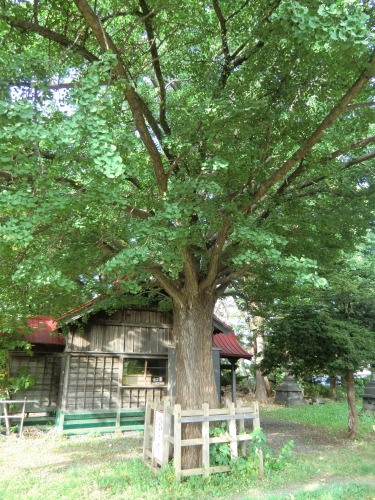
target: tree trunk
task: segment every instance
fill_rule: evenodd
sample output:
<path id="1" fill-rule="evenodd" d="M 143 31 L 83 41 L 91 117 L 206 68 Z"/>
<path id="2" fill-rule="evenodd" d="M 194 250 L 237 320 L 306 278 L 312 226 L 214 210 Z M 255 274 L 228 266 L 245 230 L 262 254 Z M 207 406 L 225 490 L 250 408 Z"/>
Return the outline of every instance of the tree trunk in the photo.
<path id="1" fill-rule="evenodd" d="M 267 395 L 270 399 L 273 395 L 269 381 L 268 376 L 263 376 L 263 377 L 265 383 L 267 394 Z"/>
<path id="2" fill-rule="evenodd" d="M 260 370 L 256 370 L 256 391 L 255 389 L 256 400 L 260 403 L 267 403 L 268 401 L 267 386 L 266 388 L 265 378 L 262 374 Z"/>
<path id="3" fill-rule="evenodd" d="M 348 421 L 348 435 L 349 439 L 354 439 L 356 436 L 358 428 L 358 418 L 356 406 L 355 396 L 355 392 L 354 373 L 352 370 L 347 370 L 347 398 L 349 410 Z"/>
<path id="4" fill-rule="evenodd" d="M 213 293 L 208 292 L 197 296 L 186 304 L 177 303 L 174 300 L 173 315 L 173 327 L 176 355 L 176 403 L 181 404 L 183 409 L 200 409 L 203 403 L 208 403 L 211 409 L 219 407 L 219 396 L 216 388 L 214 375 L 212 351 L 213 321 L 213 314 L 215 301 Z M 200 467 L 201 446 L 190 446 L 183 449 L 182 462 L 182 468 Z M 201 436 L 201 424 L 189 424 L 182 427 L 183 439 L 189 439 Z"/>
<path id="5" fill-rule="evenodd" d="M 334 376 L 330 376 L 330 386 L 332 393 L 334 399 L 337 400 L 337 378 L 334 374 Z"/>
<path id="6" fill-rule="evenodd" d="M 261 362 L 263 358 L 262 354 L 261 354 L 264 348 L 263 327 L 264 318 L 257 316 L 251 318 L 249 323 L 250 327 L 253 331 L 254 347 L 254 352 L 256 359 L 257 365 Z M 259 369 L 255 371 L 255 392 L 256 400 L 260 403 L 268 403 L 268 390 L 270 390 L 268 382 Z"/>

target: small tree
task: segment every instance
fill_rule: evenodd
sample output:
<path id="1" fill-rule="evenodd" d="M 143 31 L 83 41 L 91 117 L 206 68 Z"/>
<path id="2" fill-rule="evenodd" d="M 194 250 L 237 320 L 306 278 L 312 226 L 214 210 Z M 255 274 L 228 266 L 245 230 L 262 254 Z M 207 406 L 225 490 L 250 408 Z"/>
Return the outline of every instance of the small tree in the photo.
<path id="1" fill-rule="evenodd" d="M 348 433 L 350 438 L 354 438 L 357 431 L 357 415 L 355 403 L 354 372 L 374 363 L 375 357 L 375 331 L 374 327 L 375 311 L 373 299 L 375 278 L 374 269 L 373 238 L 369 238 L 367 244 L 363 245 L 349 258 L 342 259 L 331 273 L 327 274 L 330 286 L 311 295 L 315 296 L 289 305 L 283 303 L 281 317 L 269 321 L 270 330 L 262 364 L 263 369 L 268 370 L 273 368 L 290 366 L 297 375 L 310 375 L 322 373 L 341 374 L 346 379 L 347 396 L 349 409 Z"/>

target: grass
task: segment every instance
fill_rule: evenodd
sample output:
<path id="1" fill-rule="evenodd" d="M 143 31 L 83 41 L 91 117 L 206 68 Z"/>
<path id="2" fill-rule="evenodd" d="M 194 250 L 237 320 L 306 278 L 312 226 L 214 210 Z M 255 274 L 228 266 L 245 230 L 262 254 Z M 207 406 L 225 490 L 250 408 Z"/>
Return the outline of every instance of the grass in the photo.
<path id="1" fill-rule="evenodd" d="M 234 498 L 239 499 L 265 498 L 269 500 L 286 498 L 303 499 L 363 500 L 375 498 L 375 484 L 372 479 L 375 468 L 374 432 L 371 427 L 374 417 L 361 418 L 361 437 L 353 443 L 340 439 L 345 430 L 346 415 L 344 406 L 340 403 L 293 409 L 283 408 L 272 410 L 262 410 L 263 417 L 298 421 L 319 427 L 322 433 L 330 432 L 331 436 L 338 436 L 337 446 L 327 448 L 317 454 L 298 455 L 298 460 L 286 462 L 282 470 L 268 470 L 264 477 L 247 473 L 212 475 L 208 480 L 197 476 L 181 483 L 175 482 L 173 472 L 171 466 L 156 475 L 141 462 L 142 434 L 133 432 L 122 436 L 110 435 L 62 436 L 53 432 L 28 435 L 21 439 L 14 436 L 0 438 L 0 499 L 5 500 L 41 500 L 46 498 L 63 500 L 110 499 L 140 499 L 146 497 L 151 500 Z"/>
<path id="2" fill-rule="evenodd" d="M 294 421 L 313 426 L 317 426 L 324 430 L 329 436 L 346 437 L 347 431 L 348 407 L 346 402 L 329 402 L 325 404 L 315 405 L 311 405 L 307 407 L 301 407 L 289 408 L 280 406 L 280 407 L 265 408 L 261 409 L 261 418 L 270 418 L 283 420 Z M 375 425 L 375 417 L 368 412 L 364 414 L 361 410 L 362 402 L 357 405 L 359 421 L 358 422 L 358 439 L 366 439 L 372 436 L 373 432 L 372 426 Z"/>

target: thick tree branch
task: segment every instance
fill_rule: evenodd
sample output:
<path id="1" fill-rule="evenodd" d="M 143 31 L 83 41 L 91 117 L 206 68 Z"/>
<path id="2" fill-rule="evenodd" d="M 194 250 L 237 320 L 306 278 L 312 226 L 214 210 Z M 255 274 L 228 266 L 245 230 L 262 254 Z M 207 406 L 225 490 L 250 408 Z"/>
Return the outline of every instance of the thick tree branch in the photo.
<path id="1" fill-rule="evenodd" d="M 360 76 L 339 102 L 330 112 L 316 129 L 299 149 L 271 176 L 265 181 L 261 185 L 253 195 L 252 202 L 248 205 L 243 206 L 241 210 L 245 212 L 251 208 L 253 204 L 260 200 L 268 190 L 280 180 L 293 168 L 295 164 L 301 161 L 305 156 L 315 145 L 321 138 L 326 130 L 331 127 L 334 122 L 346 108 L 352 99 L 357 95 L 373 76 L 375 64 L 375 57 L 373 57 L 370 63 L 370 67 L 365 69 Z"/>
<path id="2" fill-rule="evenodd" d="M 63 46 L 68 48 L 68 49 L 78 53 L 90 62 L 99 61 L 99 58 L 90 52 L 84 47 L 76 43 L 68 38 L 38 24 L 27 21 L 21 19 L 11 18 L 3 14 L 0 14 L 0 18 L 6 21 L 9 26 L 16 28 L 20 28 L 30 32 L 33 32 L 38 34 L 45 38 L 58 43 Z"/>
<path id="3" fill-rule="evenodd" d="M 159 117 L 160 123 L 166 135 L 170 135 L 171 131 L 169 125 L 166 119 L 166 89 L 164 79 L 162 73 L 159 56 L 156 43 L 156 39 L 153 28 L 151 12 L 145 0 L 139 0 L 140 5 L 144 16 L 144 21 L 149 44 L 151 56 L 152 56 L 152 63 L 158 84 L 160 96 L 160 104 Z"/>
<path id="4" fill-rule="evenodd" d="M 342 165 L 342 169 L 347 169 L 354 165 L 367 161 L 375 156 L 375 150 L 374 150 L 358 157 L 352 159 Z M 327 176 L 323 175 L 318 176 L 311 180 L 308 180 L 297 185 L 289 186 L 288 192 L 296 190 L 303 189 L 312 185 L 315 185 L 325 179 L 327 179 Z M 333 159 L 342 154 L 341 152 L 340 155 L 332 156 L 332 160 Z M 363 141 L 359 141 L 352 144 L 357 144 Z M 325 157 L 323 161 L 328 161 Z M 370 141 L 368 142 L 374 142 Z M 355 146 L 358 147 L 360 146 Z"/>
<path id="5" fill-rule="evenodd" d="M 225 220 L 222 228 L 218 234 L 215 242 L 211 250 L 210 260 L 206 276 L 201 282 L 199 286 L 199 290 L 202 291 L 204 290 L 213 284 L 217 275 L 219 267 L 220 257 L 221 257 L 223 248 L 226 242 L 230 227 L 230 224 L 228 220 Z"/>
<path id="6" fill-rule="evenodd" d="M 250 50 L 243 54 L 240 54 L 243 49 L 247 46 L 251 39 L 249 39 L 236 49 L 231 56 L 233 63 L 233 68 L 237 68 L 251 57 L 261 49 L 265 44 L 264 40 L 259 40 Z M 259 23 L 262 24 L 269 21 L 270 17 L 275 10 L 281 2 L 281 0 L 277 0 L 275 3 L 263 17 Z M 244 8 L 247 4 L 245 3 L 240 9 Z"/>
<path id="7" fill-rule="evenodd" d="M 375 106 L 375 101 L 371 101 L 373 102 L 369 102 L 359 103 L 349 104 L 346 109 L 355 109 L 367 107 L 371 107 Z"/>
<path id="8" fill-rule="evenodd" d="M 144 219 L 142 220 L 147 220 L 148 218 L 153 216 L 154 215 L 149 212 L 145 211 L 146 210 L 136 208 L 129 205 L 127 205 L 125 209 L 128 213 L 139 218 Z"/>
<path id="9" fill-rule="evenodd" d="M 292 180 L 299 176 L 307 169 L 306 162 L 301 161 L 299 165 L 295 171 L 290 174 L 277 190 L 277 194 L 282 194 L 288 187 L 288 191 L 304 188 L 317 183 L 325 179 L 327 176 L 319 176 L 312 180 L 306 181 L 297 185 L 291 185 Z M 355 142 L 343 149 L 337 150 L 327 156 L 320 159 L 320 163 L 324 163 L 334 159 L 356 148 L 362 147 L 371 143 L 375 141 L 375 136 L 371 136 L 369 137 Z"/>
<path id="10" fill-rule="evenodd" d="M 163 288 L 169 295 L 172 299 L 179 303 L 183 307 L 185 304 L 185 298 L 179 289 L 178 289 L 170 278 L 168 278 L 162 270 L 161 266 L 155 265 L 145 266 L 158 281 Z"/>
<path id="11" fill-rule="evenodd" d="M 195 262 L 189 248 L 184 248 L 182 252 L 184 259 L 184 265 L 185 285 L 185 289 L 189 290 L 189 294 L 193 294 L 193 296 L 198 296 L 198 276 Z"/>
<path id="12" fill-rule="evenodd" d="M 249 263 L 247 263 L 238 270 L 230 273 L 225 276 L 225 277 L 217 279 L 215 282 L 217 286 L 221 285 L 228 284 L 239 277 L 245 274 L 251 266 L 253 264 Z M 257 277 L 254 273 L 250 273 L 252 277 Z"/>
<path id="13" fill-rule="evenodd" d="M 142 111 L 145 118 L 158 140 L 165 155 L 167 159 L 171 162 L 175 160 L 175 157 L 171 153 L 169 149 L 163 144 L 163 136 L 159 126 L 157 122 L 149 108 L 141 96 L 137 93 Z M 167 179 L 169 178 L 168 172 L 166 175 Z"/>
<path id="14" fill-rule="evenodd" d="M 38 87 L 38 83 L 36 82 L 31 82 L 18 81 L 14 82 L 9 82 L 6 84 L 12 87 L 23 87 L 35 89 L 39 92 L 43 91 Z M 54 90 L 69 89 L 74 88 L 77 84 L 78 86 L 78 82 L 72 83 L 74 82 L 69 82 L 71 83 L 50 84 L 47 86 L 47 90 Z"/>
<path id="15" fill-rule="evenodd" d="M 353 159 L 344 164 L 343 168 L 345 169 L 349 168 L 354 165 L 367 161 L 375 157 L 375 150 L 372 151 L 367 153 L 359 157 Z"/>
<path id="16" fill-rule="evenodd" d="M 322 162 L 326 162 L 336 158 L 356 148 L 362 147 L 371 143 L 375 142 L 375 136 L 369 136 L 369 137 L 362 139 L 351 144 L 347 147 L 343 149 L 337 150 L 333 152 L 329 155 L 327 157 L 323 157 L 320 161 Z"/>
<path id="17" fill-rule="evenodd" d="M 114 68 L 115 74 L 123 80 L 125 84 L 125 97 L 129 105 L 134 119 L 135 125 L 150 157 L 152 162 L 157 183 L 159 194 L 165 193 L 167 189 L 167 181 L 162 160 L 158 149 L 154 142 L 146 125 L 139 98 L 136 92 L 130 83 L 129 72 L 125 65 L 117 48 L 108 34 L 104 30 L 99 17 L 91 8 L 88 4 L 86 0 L 74 0 L 75 4 L 97 39 L 101 48 L 105 51 L 110 51 L 117 55 L 117 63 Z"/>
<path id="18" fill-rule="evenodd" d="M 236 10 L 230 14 L 226 17 L 226 21 L 230 20 L 231 19 L 241 12 L 250 2 L 250 0 L 245 0 L 245 2 Z"/>
<path id="19" fill-rule="evenodd" d="M 231 59 L 228 45 L 226 20 L 223 15 L 218 0 L 212 0 L 213 6 L 219 23 L 220 29 L 221 40 L 222 48 L 222 53 L 224 58 L 224 62 L 221 74 L 220 81 L 221 86 L 224 88 L 226 84 L 228 78 L 231 72 Z"/>

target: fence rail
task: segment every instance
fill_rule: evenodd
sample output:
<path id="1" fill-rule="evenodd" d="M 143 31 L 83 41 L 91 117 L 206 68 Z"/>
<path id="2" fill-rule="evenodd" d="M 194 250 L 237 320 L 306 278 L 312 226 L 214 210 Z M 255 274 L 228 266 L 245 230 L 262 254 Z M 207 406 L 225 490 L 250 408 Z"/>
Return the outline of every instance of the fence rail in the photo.
<path id="1" fill-rule="evenodd" d="M 231 459 L 239 456 L 239 444 L 243 446 L 247 442 L 252 441 L 251 433 L 243 433 L 245 428 L 245 421 L 252 421 L 253 429 L 260 427 L 258 402 L 247 407 L 237 406 L 230 402 L 228 408 L 210 409 L 208 404 L 203 404 L 201 409 L 191 410 L 182 410 L 180 405 L 170 406 L 169 401 L 157 402 L 148 401 L 146 407 L 144 433 L 143 457 L 145 462 L 150 464 L 153 468 L 166 465 L 172 456 L 174 460 L 175 477 L 180 480 L 182 476 L 201 475 L 208 476 L 213 473 L 230 471 L 230 466 L 210 466 L 210 445 L 229 443 Z M 201 466 L 196 468 L 188 469 L 182 467 L 182 447 L 201 446 Z M 182 439 L 182 425 L 194 423 L 201 423 L 201 437 Z M 220 436 L 210 436 L 210 422 L 227 422 L 227 432 Z M 258 454 L 259 462 L 259 472 L 263 473 L 263 457 L 260 450 Z"/>
<path id="2" fill-rule="evenodd" d="M 2 418 L 5 420 L 6 428 L 6 434 L 9 435 L 10 433 L 10 421 L 14 419 L 20 419 L 19 437 L 22 437 L 23 428 L 24 420 L 26 413 L 25 409 L 27 403 L 37 403 L 37 400 L 27 400 L 27 397 L 22 400 L 0 400 L 0 405 L 3 405 L 3 409 L 4 413 L 0 415 L 0 422 Z M 20 414 L 9 414 L 9 404 L 22 404 L 22 410 Z"/>

